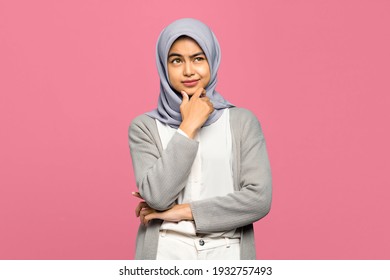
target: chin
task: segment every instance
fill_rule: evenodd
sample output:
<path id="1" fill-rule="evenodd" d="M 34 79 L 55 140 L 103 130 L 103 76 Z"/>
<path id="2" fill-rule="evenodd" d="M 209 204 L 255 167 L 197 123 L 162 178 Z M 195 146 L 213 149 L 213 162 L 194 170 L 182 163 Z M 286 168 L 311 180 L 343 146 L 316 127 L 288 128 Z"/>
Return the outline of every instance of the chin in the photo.
<path id="1" fill-rule="evenodd" d="M 192 88 L 190 89 L 182 89 L 190 96 L 191 96 L 200 88 Z"/>

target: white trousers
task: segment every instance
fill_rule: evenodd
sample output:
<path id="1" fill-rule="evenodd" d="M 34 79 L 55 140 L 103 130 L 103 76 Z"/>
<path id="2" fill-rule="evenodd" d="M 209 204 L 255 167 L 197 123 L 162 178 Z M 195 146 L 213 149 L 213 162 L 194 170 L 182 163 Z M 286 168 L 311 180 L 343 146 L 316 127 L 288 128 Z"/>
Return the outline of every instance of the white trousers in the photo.
<path id="1" fill-rule="evenodd" d="M 202 238 L 195 236 L 194 237 L 178 233 L 173 231 L 161 230 L 159 236 L 157 255 L 156 259 L 159 260 L 240 260 L 240 238 L 226 238 L 222 237 L 216 238 Z"/>

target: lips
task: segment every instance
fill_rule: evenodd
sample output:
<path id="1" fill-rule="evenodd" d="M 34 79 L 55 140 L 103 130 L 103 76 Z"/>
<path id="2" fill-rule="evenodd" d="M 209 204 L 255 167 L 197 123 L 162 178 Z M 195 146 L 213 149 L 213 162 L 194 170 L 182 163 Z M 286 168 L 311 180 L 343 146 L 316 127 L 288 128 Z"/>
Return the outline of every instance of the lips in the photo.
<path id="1" fill-rule="evenodd" d="M 199 81 L 199 79 L 197 80 L 186 80 L 181 82 L 187 87 L 193 87 L 197 85 Z"/>

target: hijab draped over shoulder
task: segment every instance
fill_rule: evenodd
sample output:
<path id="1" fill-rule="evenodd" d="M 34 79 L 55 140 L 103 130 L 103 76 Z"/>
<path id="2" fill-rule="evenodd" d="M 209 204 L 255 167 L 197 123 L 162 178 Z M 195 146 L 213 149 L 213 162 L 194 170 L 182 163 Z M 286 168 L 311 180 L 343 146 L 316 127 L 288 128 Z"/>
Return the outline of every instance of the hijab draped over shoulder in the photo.
<path id="1" fill-rule="evenodd" d="M 168 77 L 167 63 L 169 50 L 174 42 L 181 36 L 187 36 L 196 41 L 205 54 L 209 64 L 211 77 L 210 81 L 206 88 L 206 96 L 208 96 L 214 107 L 214 111 L 209 117 L 203 126 L 209 125 L 216 121 L 222 115 L 223 109 L 235 106 L 227 101 L 215 90 L 217 82 L 217 73 L 221 57 L 219 44 L 214 34 L 207 25 L 197 20 L 190 18 L 184 18 L 173 22 L 162 31 L 158 39 L 156 50 L 156 58 L 157 68 L 160 79 L 160 93 L 158 101 L 158 107 L 154 110 L 146 114 L 174 128 L 178 128 L 182 121 L 180 110 L 180 105 L 182 101 L 182 97 L 180 93 L 176 93 L 171 86 Z"/>

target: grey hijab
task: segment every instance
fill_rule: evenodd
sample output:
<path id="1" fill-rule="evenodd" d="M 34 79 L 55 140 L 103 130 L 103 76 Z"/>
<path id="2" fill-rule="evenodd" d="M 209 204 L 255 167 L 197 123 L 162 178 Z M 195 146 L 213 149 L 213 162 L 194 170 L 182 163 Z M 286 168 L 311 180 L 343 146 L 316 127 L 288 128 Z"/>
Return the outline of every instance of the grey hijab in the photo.
<path id="1" fill-rule="evenodd" d="M 215 91 L 217 80 L 217 72 L 220 62 L 220 49 L 219 44 L 215 36 L 208 26 L 197 20 L 190 18 L 184 18 L 173 22 L 162 31 L 157 42 L 156 57 L 157 67 L 160 78 L 160 92 L 157 109 L 147 113 L 146 114 L 174 128 L 178 128 L 182 121 L 180 110 L 180 105 L 182 101 L 182 97 L 180 93 L 177 94 L 170 85 L 168 77 L 167 60 L 169 51 L 172 45 L 179 36 L 187 36 L 195 40 L 204 52 L 207 58 L 209 64 L 211 77 L 210 81 L 206 88 L 206 96 L 208 96 L 214 107 L 214 111 L 209 117 L 203 126 L 209 125 L 216 121 L 222 115 L 223 109 L 235 106 L 223 98 L 219 93 Z"/>

